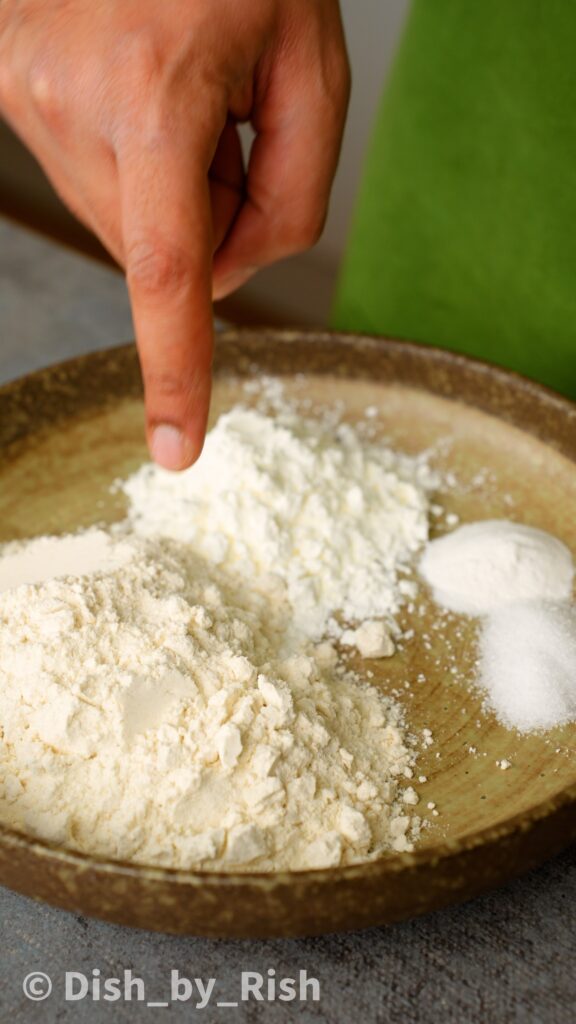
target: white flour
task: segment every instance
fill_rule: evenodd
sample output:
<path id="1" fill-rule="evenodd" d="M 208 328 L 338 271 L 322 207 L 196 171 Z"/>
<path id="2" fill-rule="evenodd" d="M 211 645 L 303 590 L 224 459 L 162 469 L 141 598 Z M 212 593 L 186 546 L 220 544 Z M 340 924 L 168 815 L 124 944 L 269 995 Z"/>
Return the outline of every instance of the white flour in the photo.
<path id="1" fill-rule="evenodd" d="M 153 465 L 146 465 L 122 486 L 130 501 L 130 521 L 138 533 L 150 536 L 169 536 L 186 542 L 207 559 L 250 580 L 274 575 L 286 585 L 295 629 L 315 639 L 342 631 L 333 618 L 335 613 L 350 622 L 393 617 L 407 598 L 415 596 L 415 584 L 401 576 L 428 536 L 428 492 L 438 484 L 424 457 L 409 458 L 382 445 L 362 442 L 352 427 L 342 424 L 335 430 L 285 410 L 272 419 L 257 411 L 236 408 L 221 417 L 209 435 L 200 461 L 182 474 L 173 474 Z"/>
<path id="2" fill-rule="evenodd" d="M 93 573 L 98 570 L 103 571 L 119 568 L 127 561 L 131 554 L 127 546 L 118 543 L 113 544 L 108 534 L 101 530 L 94 529 L 82 535 L 62 538 L 41 537 L 31 540 L 23 547 L 18 543 L 4 546 L 0 563 L 0 591 L 11 589 L 25 583 L 38 583 L 57 577 L 61 578 L 71 575 L 80 576 Z"/>
<path id="3" fill-rule="evenodd" d="M 332 429 L 281 411 L 274 420 L 238 408 L 222 418 L 209 436 L 199 465 L 179 476 L 146 466 L 124 485 L 132 503 L 128 522 L 115 529 L 112 546 L 101 531 L 10 548 L 10 580 L 24 583 L 0 594 L 0 661 L 2 680 L 0 767 L 0 821 L 71 847 L 113 857 L 174 866 L 249 870 L 297 869 L 353 863 L 391 850 L 409 850 L 420 823 L 407 812 L 419 800 L 413 789 L 403 792 L 397 783 L 412 776 L 413 753 L 405 737 L 399 707 L 346 672 L 328 637 L 337 637 L 369 658 L 393 655 L 394 615 L 416 590 L 406 575 L 412 557 L 427 538 L 428 493 L 435 481 L 423 458 L 409 458 L 361 440 L 350 426 Z M 41 548 L 54 562 L 51 580 L 45 561 L 40 575 L 29 575 L 30 553 Z M 103 557 L 97 569 L 92 558 L 98 549 Z"/>
<path id="4" fill-rule="evenodd" d="M 359 683 L 337 667 L 335 650 L 326 642 L 283 658 L 278 652 L 289 607 L 256 588 L 236 584 L 183 547 L 163 541 L 122 540 L 123 568 L 20 587 L 0 595 L 0 664 L 2 668 L 0 771 L 0 820 L 13 827 L 78 849 L 112 857 L 173 866 L 247 870 L 298 869 L 351 863 L 373 857 L 389 849 L 409 849 L 411 820 L 403 808 L 398 780 L 410 775 L 414 757 L 404 741 L 398 708 L 377 691 Z M 66 549 L 70 541 L 52 541 Z"/>

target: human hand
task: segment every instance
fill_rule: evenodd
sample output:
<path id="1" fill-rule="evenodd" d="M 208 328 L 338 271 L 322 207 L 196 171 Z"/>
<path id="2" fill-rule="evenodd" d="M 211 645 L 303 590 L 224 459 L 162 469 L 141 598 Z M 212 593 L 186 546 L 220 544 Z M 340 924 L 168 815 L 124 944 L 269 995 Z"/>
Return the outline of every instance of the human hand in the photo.
<path id="1" fill-rule="evenodd" d="M 97 235 L 126 272 L 145 389 L 148 440 L 153 457 L 168 468 L 182 469 L 194 462 L 202 447 L 209 404 L 212 339 L 211 297 L 222 297 L 246 281 L 256 269 L 314 244 L 322 229 L 341 142 L 349 89 L 349 74 L 337 0 L 56 0 L 4 0 L 0 5 L 0 110 L 41 163 L 64 202 Z M 256 134 L 246 175 L 235 123 L 250 119 Z"/>

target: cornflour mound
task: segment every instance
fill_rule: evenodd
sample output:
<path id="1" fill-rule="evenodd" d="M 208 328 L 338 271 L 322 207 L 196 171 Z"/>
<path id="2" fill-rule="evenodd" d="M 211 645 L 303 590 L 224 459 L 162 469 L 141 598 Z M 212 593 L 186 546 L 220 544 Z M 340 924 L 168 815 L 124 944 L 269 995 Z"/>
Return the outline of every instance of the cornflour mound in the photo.
<path id="1" fill-rule="evenodd" d="M 436 602 L 451 610 L 474 615 L 488 614 L 506 606 L 529 601 L 559 601 L 568 599 L 571 595 L 574 571 L 571 553 L 561 541 L 544 531 L 506 520 L 485 520 L 464 525 L 427 545 L 420 561 L 420 573 L 432 588 Z"/>
<path id="2" fill-rule="evenodd" d="M 221 571 L 186 546 L 165 540 L 126 536 L 109 546 L 104 568 L 23 584 L 0 593 L 0 660 L 2 683 L 0 710 L 0 820 L 6 825 L 68 847 L 112 858 L 179 867 L 242 871 L 315 868 L 364 861 L 389 850 L 410 849 L 414 820 L 405 813 L 399 781 L 410 776 L 414 757 L 404 738 L 399 707 L 376 690 L 360 683 L 338 665 L 334 648 L 326 641 L 286 653 L 283 638 L 292 609 L 284 589 L 244 582 Z M 424 532 L 422 504 L 412 484 L 399 485 L 389 513 L 405 508 L 418 536 Z M 261 495 L 261 527 L 266 530 L 283 515 L 277 503 L 285 482 L 276 492 Z M 246 509 L 239 494 L 216 511 L 217 527 L 225 537 L 225 508 Z M 347 487 L 352 475 L 342 467 L 362 458 L 352 449 L 339 464 Z M 74 540 L 81 565 L 82 536 L 93 553 L 95 540 L 89 531 Z M 328 516 L 337 489 L 314 509 Z M 252 557 L 255 547 L 238 540 L 238 557 Z M 324 586 L 335 586 L 334 566 L 328 558 Z M 308 445 L 310 464 L 317 467 L 325 456 Z M 393 550 L 409 549 L 414 533 L 409 530 Z M 381 576 L 392 590 L 392 555 Z M 52 545 L 70 551 L 70 538 L 52 538 Z M 306 523 L 312 513 L 300 495 L 301 516 Z M 380 466 L 372 470 L 375 489 L 386 470 Z M 177 532 L 185 533 L 187 518 L 183 504 Z M 294 515 L 295 495 L 287 492 L 285 506 Z M 279 532 L 271 542 L 274 551 L 284 544 Z M 288 592 L 301 584 L 288 573 Z M 355 505 L 349 487 L 341 500 Z M 307 563 L 323 560 L 316 548 Z M 210 447 L 203 478 L 209 479 Z M 392 595 L 384 599 L 387 610 L 395 604 Z M 358 461 L 358 474 L 371 468 Z"/>
<path id="3" fill-rule="evenodd" d="M 141 535 L 174 537 L 190 545 L 200 555 L 250 581 L 274 574 L 285 584 L 291 609 L 291 627 L 311 639 L 342 634 L 341 620 L 354 622 L 395 617 L 404 601 L 416 596 L 415 584 L 404 574 L 428 536 L 428 494 L 438 483 L 424 456 L 409 457 L 393 451 L 381 443 L 367 443 L 352 426 L 307 419 L 284 407 L 272 419 L 257 410 L 236 407 L 221 417 L 208 435 L 202 456 L 191 469 L 176 475 L 148 463 L 121 485 L 130 502 L 128 515 L 132 527 Z"/>

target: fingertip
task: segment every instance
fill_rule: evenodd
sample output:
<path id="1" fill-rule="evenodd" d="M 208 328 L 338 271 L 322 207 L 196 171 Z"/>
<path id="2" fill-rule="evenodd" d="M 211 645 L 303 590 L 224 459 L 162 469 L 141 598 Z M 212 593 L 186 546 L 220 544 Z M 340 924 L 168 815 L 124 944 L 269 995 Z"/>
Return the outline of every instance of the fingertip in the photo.
<path id="1" fill-rule="evenodd" d="M 149 433 L 149 447 L 152 458 L 158 465 L 167 470 L 178 472 L 187 469 L 196 461 L 200 454 L 202 446 L 188 436 L 177 426 L 167 423 L 161 423 L 152 427 Z"/>

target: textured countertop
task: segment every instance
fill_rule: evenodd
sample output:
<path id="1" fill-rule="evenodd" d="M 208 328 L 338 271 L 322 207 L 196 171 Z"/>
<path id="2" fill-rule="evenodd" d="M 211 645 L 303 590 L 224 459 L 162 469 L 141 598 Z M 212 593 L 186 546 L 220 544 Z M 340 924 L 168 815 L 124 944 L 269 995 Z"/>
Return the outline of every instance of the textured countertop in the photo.
<path id="1" fill-rule="evenodd" d="M 44 907 L 0 888 L 0 1022 L 37 1022 L 161 1020 L 166 1012 L 171 1020 L 306 1022 L 321 1024 L 421 1022 L 425 1024 L 566 1024 L 576 1019 L 576 970 L 574 963 L 576 904 L 576 850 L 571 850 L 525 878 L 471 903 L 389 928 L 307 940 L 232 942 L 177 938 L 116 927 Z M 98 347 L 122 343 L 131 336 L 130 314 L 122 280 L 113 273 L 8 224 L 0 222 L 0 381 Z M 129 970 L 144 981 L 146 1001 L 166 999 L 173 970 L 189 978 L 216 979 L 215 993 L 206 1010 L 195 1009 L 194 1003 L 174 1003 L 168 1010 L 147 1008 L 143 1001 L 107 1001 L 93 999 L 93 970 L 100 970 L 102 978 L 121 977 Z M 293 977 L 303 970 L 320 982 L 319 1002 L 246 1002 L 236 1009 L 214 1007 L 215 1000 L 235 1000 L 243 970 L 266 974 L 274 969 L 277 977 Z M 43 971 L 52 979 L 53 993 L 44 1001 L 32 1002 L 23 995 L 23 979 L 33 971 Z M 89 994 L 81 1000 L 65 1001 L 64 972 L 80 972 L 90 981 Z"/>

